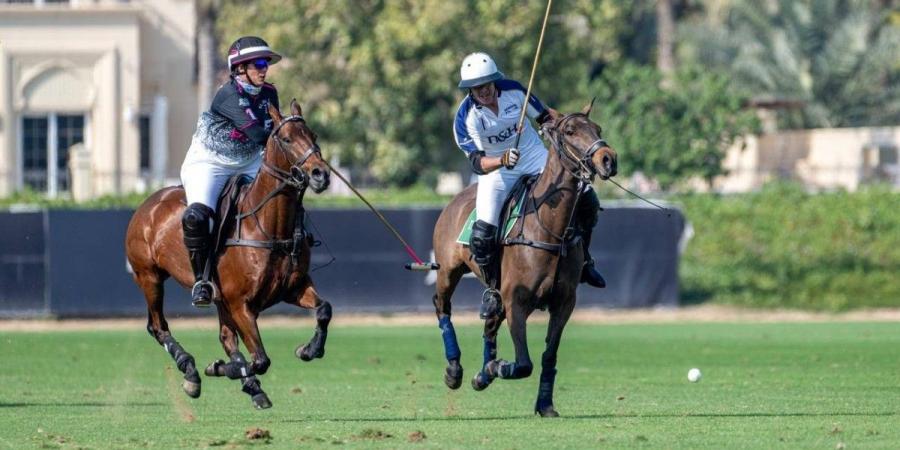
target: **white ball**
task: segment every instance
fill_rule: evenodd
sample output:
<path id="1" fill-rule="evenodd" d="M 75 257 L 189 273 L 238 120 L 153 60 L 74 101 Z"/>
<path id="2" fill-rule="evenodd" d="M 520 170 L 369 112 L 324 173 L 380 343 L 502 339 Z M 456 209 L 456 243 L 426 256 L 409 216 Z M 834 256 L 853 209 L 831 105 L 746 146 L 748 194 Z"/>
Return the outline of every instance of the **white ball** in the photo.
<path id="1" fill-rule="evenodd" d="M 698 368 L 693 368 L 689 370 L 687 377 L 690 382 L 698 382 L 701 378 L 702 374 Z"/>

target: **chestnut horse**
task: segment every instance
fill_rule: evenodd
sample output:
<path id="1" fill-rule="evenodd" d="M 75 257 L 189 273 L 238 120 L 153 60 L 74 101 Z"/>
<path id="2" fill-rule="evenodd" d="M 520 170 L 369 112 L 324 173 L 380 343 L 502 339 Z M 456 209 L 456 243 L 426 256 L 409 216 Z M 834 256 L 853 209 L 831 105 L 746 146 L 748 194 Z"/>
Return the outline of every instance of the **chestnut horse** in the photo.
<path id="1" fill-rule="evenodd" d="M 238 242 L 230 242 L 210 259 L 217 262 L 217 287 L 214 297 L 219 319 L 219 339 L 231 362 L 215 361 L 204 372 L 209 376 L 222 376 L 242 380 L 243 391 L 250 395 L 254 406 L 261 409 L 272 406 L 255 375 L 265 374 L 270 362 L 262 343 L 257 325 L 257 317 L 261 311 L 281 301 L 316 311 L 317 327 L 309 343 L 297 348 L 295 354 L 305 362 L 323 356 L 328 324 L 331 318 L 331 306 L 318 295 L 309 274 L 310 248 L 302 233 L 295 233 L 295 220 L 303 217 L 302 198 L 308 186 L 318 194 L 328 187 L 330 174 L 316 143 L 317 135 L 306 125 L 296 101 L 291 101 L 291 116 L 283 117 L 273 105 L 268 106 L 274 127 L 265 147 L 262 165 L 254 181 L 240 193 L 236 207 L 238 222 L 222 223 L 223 232 L 237 232 Z M 148 309 L 148 331 L 169 353 L 184 376 L 183 389 L 189 397 L 199 398 L 201 380 L 193 357 L 173 338 L 163 313 L 163 283 L 170 275 L 189 290 L 194 279 L 183 237 L 181 219 L 186 206 L 184 189 L 179 186 L 165 188 L 153 194 L 134 213 L 126 234 L 126 253 L 134 274 L 134 279 L 145 295 Z M 239 350 L 238 335 L 253 358 L 248 363 Z"/>
<path id="2" fill-rule="evenodd" d="M 550 317 L 535 412 L 544 417 L 557 417 L 552 398 L 556 372 L 557 354 L 563 330 L 575 306 L 576 293 L 584 258 L 579 236 L 573 232 L 573 218 L 577 202 L 583 190 L 597 174 L 601 179 L 607 179 L 617 174 L 617 155 L 601 137 L 601 128 L 588 118 L 593 102 L 580 112 L 554 118 L 541 128 L 552 144 L 545 167 L 525 200 L 524 214 L 513 227 L 514 238 L 502 239 L 500 291 L 505 314 L 486 320 L 484 330 L 484 359 L 482 370 L 472 380 L 473 388 L 480 391 L 486 388 L 495 378 L 518 379 L 530 376 L 533 368 L 526 343 L 526 320 L 536 308 L 549 308 Z M 436 223 L 433 240 L 436 261 L 440 266 L 437 275 L 434 303 L 443 338 L 446 358 L 448 362 L 444 379 L 448 387 L 455 389 L 461 385 L 463 370 L 460 364 L 460 351 L 451 320 L 451 297 L 461 277 L 468 272 L 474 272 L 482 278 L 477 264 L 472 260 L 469 248 L 455 241 L 474 206 L 477 186 L 472 185 L 456 196 L 444 210 Z M 497 358 L 496 336 L 504 317 L 508 323 L 516 355 L 514 363 Z"/>

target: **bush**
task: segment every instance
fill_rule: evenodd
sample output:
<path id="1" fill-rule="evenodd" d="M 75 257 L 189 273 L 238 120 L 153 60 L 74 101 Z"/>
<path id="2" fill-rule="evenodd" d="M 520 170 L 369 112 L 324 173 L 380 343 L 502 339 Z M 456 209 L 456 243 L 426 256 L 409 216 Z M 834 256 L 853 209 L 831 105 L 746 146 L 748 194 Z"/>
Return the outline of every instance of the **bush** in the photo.
<path id="1" fill-rule="evenodd" d="M 682 297 L 686 303 L 710 302 L 755 307 L 778 307 L 833 311 L 864 307 L 900 307 L 900 211 L 896 207 L 898 195 L 886 187 L 870 187 L 855 193 L 839 192 L 823 194 L 808 194 L 799 186 L 787 184 L 772 184 L 758 193 L 731 196 L 695 195 L 680 197 L 684 212 L 694 228 L 695 235 L 688 245 L 681 264 Z"/>

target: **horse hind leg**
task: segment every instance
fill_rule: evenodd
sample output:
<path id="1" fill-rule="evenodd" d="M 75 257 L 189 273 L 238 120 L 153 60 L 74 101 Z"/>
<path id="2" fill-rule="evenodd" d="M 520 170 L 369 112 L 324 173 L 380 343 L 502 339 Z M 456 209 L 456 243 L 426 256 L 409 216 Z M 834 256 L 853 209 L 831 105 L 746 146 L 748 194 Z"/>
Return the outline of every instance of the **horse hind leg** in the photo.
<path id="1" fill-rule="evenodd" d="M 201 393 L 201 380 L 193 356 L 184 349 L 174 338 L 170 332 L 163 311 L 164 287 L 163 283 L 164 279 L 158 274 L 149 275 L 145 273 L 135 273 L 135 280 L 144 293 L 148 308 L 148 316 L 147 331 L 168 352 L 175 362 L 176 366 L 184 375 L 182 386 L 185 393 L 192 398 L 198 398 Z"/>
<path id="2" fill-rule="evenodd" d="M 229 357 L 231 361 L 216 360 L 205 369 L 206 376 L 225 377 L 232 379 L 240 379 L 242 383 L 242 391 L 251 396 L 252 404 L 258 409 L 265 409 L 270 408 L 272 404 L 268 397 L 261 388 L 261 384 L 243 354 L 239 351 L 238 340 L 234 325 L 229 323 L 222 319 L 224 311 L 220 305 L 220 331 L 219 338 L 225 352 Z"/>
<path id="3" fill-rule="evenodd" d="M 527 344 L 526 327 L 527 316 L 531 313 L 522 306 L 524 302 L 514 298 L 512 304 L 507 313 L 507 319 L 516 355 L 516 360 L 511 362 L 500 359 L 492 360 L 485 365 L 484 372 L 493 378 L 512 379 L 528 378 L 533 370 L 533 364 L 530 358 Z"/>
<path id="4" fill-rule="evenodd" d="M 462 385 L 463 369 L 460 363 L 461 352 L 453 324 L 451 320 L 451 297 L 464 272 L 462 267 L 451 269 L 448 265 L 441 268 L 437 274 L 436 293 L 433 297 L 433 302 L 438 320 L 438 325 L 441 331 L 445 354 L 448 365 L 445 371 L 444 382 L 451 389 L 457 389 Z"/>
<path id="5" fill-rule="evenodd" d="M 318 294 L 311 279 L 307 276 L 299 297 L 290 303 L 305 309 L 315 309 L 316 313 L 316 327 L 313 335 L 308 343 L 298 346 L 295 351 L 295 356 L 304 361 L 310 361 L 324 356 L 328 330 L 328 326 L 332 318 L 332 308 L 329 302 L 322 299 Z"/>
<path id="6" fill-rule="evenodd" d="M 496 360 L 497 356 L 497 335 L 505 316 L 501 315 L 491 317 L 485 321 L 483 339 L 483 360 L 482 369 L 472 380 L 472 386 L 477 392 L 485 389 L 492 383 L 495 378 L 486 370 L 490 362 Z"/>

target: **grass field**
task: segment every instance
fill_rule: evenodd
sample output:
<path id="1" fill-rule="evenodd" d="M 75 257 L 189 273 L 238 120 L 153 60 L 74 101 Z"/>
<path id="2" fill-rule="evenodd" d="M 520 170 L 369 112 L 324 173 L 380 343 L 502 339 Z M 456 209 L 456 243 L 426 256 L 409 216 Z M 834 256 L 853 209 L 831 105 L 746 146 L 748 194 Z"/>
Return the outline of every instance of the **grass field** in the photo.
<path id="1" fill-rule="evenodd" d="M 843 323 L 570 325 L 563 338 L 555 399 L 560 419 L 540 419 L 531 413 L 537 390 L 537 373 L 524 381 L 497 381 L 484 392 L 473 392 L 468 383 L 480 360 L 480 328 L 473 326 L 457 326 L 467 380 L 459 391 L 450 391 L 442 384 L 444 361 L 438 327 L 332 326 L 325 359 L 303 364 L 292 356 L 294 347 L 311 335 L 310 327 L 262 329 L 273 366 L 261 380 L 275 407 L 256 412 L 236 381 L 204 378 L 202 397 L 193 401 L 180 392 L 180 376 L 168 355 L 143 331 L 102 331 L 0 332 L 3 364 L 0 368 L 0 448 L 298 448 L 302 447 L 563 448 L 898 448 L 900 434 L 900 323 Z M 173 330 L 201 367 L 222 355 L 214 330 Z M 528 338 L 533 360 L 540 361 L 545 326 L 535 323 Z M 701 367 L 704 377 L 699 383 L 689 383 L 685 376 L 690 367 Z M 254 427 L 269 431 L 269 438 L 249 439 L 245 433 Z M 499 355 L 509 357 L 512 352 L 505 327 Z"/>

